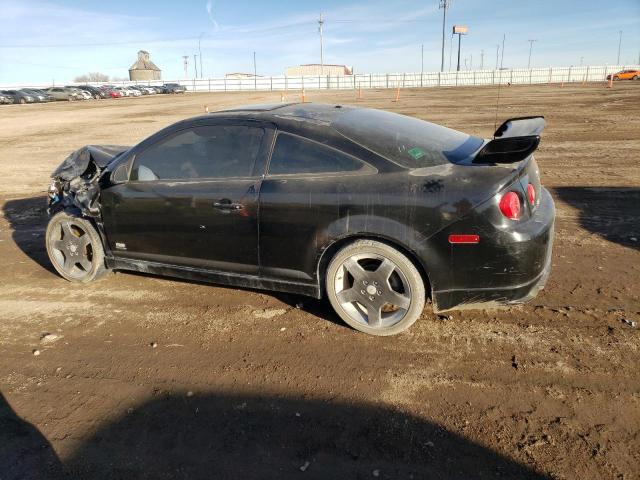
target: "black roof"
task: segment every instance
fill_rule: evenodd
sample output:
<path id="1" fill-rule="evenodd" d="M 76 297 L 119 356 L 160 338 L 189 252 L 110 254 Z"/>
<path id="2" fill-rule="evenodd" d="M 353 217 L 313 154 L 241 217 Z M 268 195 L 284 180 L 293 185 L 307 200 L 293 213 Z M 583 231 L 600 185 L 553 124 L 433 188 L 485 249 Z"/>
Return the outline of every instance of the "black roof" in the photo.
<path id="1" fill-rule="evenodd" d="M 279 103 L 275 104 L 259 104 L 240 106 L 213 112 L 210 115 L 234 113 L 245 116 L 264 119 L 278 119 L 304 121 L 311 123 L 329 125 L 343 110 L 358 108 L 337 104 L 305 103 Z"/>

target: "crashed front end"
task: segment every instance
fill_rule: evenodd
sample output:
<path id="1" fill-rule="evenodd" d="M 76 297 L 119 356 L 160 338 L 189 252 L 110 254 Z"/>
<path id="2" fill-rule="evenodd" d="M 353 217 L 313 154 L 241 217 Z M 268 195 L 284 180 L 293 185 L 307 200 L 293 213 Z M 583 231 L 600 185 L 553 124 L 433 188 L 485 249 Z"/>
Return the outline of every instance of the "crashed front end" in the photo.
<path id="1" fill-rule="evenodd" d="M 120 155 L 128 150 L 130 146 L 112 145 L 87 145 L 71 153 L 54 171 L 51 176 L 52 182 L 48 191 L 48 214 L 52 215 L 61 210 L 74 209 L 83 215 L 91 217 L 100 217 L 99 199 L 101 174 L 106 167 Z"/>

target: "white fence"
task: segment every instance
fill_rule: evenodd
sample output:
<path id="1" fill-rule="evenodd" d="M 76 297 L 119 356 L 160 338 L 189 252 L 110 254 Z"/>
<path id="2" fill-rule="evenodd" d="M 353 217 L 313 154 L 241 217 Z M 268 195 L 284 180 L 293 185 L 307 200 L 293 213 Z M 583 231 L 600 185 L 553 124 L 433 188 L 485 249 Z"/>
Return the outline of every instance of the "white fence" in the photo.
<path id="1" fill-rule="evenodd" d="M 188 91 L 197 92 L 250 91 L 320 90 L 327 89 L 359 89 L 441 87 L 510 84 L 535 84 L 592 82 L 605 81 L 607 75 L 626 69 L 636 69 L 640 67 L 636 66 L 583 66 L 535 68 L 530 69 L 476 70 L 418 73 L 400 73 L 360 74 L 341 76 L 314 76 L 292 77 L 283 76 L 236 78 L 197 78 L 174 80 L 105 82 L 110 84 L 122 86 L 133 85 L 161 85 L 165 83 L 178 83 L 186 87 Z M 0 88 L 48 88 L 52 84 L 21 84 L 23 85 L 4 86 Z M 105 83 L 88 83 L 98 85 Z M 73 82 L 64 85 L 75 85 Z"/>

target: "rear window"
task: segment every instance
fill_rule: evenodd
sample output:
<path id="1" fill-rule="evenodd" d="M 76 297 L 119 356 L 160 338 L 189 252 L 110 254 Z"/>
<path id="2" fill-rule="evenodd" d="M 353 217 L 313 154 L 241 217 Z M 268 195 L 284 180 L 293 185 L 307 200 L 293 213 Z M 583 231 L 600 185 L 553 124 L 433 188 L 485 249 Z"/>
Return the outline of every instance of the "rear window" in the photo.
<path id="1" fill-rule="evenodd" d="M 352 109 L 344 112 L 330 125 L 344 136 L 358 144 L 406 168 L 421 168 L 462 161 L 482 146 L 484 140 L 445 127 L 414 118 L 380 110 L 370 109 Z"/>

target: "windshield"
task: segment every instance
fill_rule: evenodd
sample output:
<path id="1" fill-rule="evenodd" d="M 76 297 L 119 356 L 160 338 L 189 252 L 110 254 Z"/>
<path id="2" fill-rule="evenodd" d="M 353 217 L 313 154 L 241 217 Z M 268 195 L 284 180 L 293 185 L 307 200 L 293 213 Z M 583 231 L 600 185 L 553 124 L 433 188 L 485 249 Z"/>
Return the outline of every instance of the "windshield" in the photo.
<path id="1" fill-rule="evenodd" d="M 364 147 L 406 168 L 420 168 L 462 161 L 483 145 L 483 139 L 471 136 L 458 131 L 411 117 L 374 109 L 351 109 L 338 116 L 331 126 L 344 136 Z"/>

